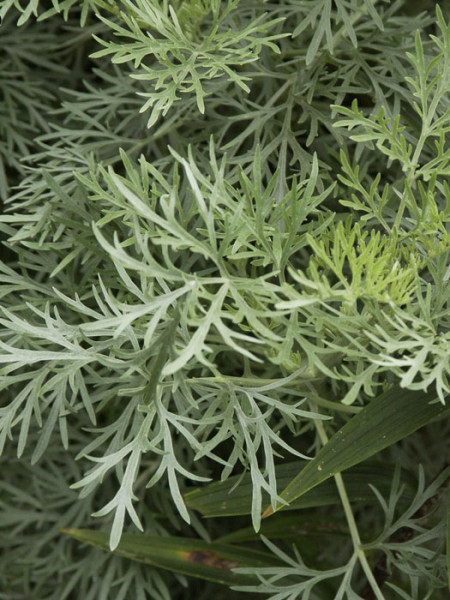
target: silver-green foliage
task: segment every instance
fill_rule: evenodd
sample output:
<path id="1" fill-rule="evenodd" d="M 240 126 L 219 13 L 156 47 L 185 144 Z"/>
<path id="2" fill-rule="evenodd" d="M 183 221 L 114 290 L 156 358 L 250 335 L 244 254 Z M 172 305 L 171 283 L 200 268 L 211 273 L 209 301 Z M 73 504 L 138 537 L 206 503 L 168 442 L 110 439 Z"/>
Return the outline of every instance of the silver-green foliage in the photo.
<path id="1" fill-rule="evenodd" d="M 85 526 L 92 512 L 111 528 L 110 546 L 115 549 L 129 518 L 139 529 L 164 534 L 187 527 L 177 519 L 177 513 L 206 539 L 211 534 L 185 506 L 182 494 L 189 485 L 249 469 L 253 484 L 252 523 L 259 529 L 263 491 L 277 503 L 276 463 L 291 456 L 309 457 L 321 446 L 320 427 L 332 430 L 331 419 L 356 412 L 394 383 L 411 390 L 433 391 L 442 404 L 450 391 L 449 232 L 450 202 L 450 30 L 448 10 L 405 16 L 402 1 L 340 0 L 268 2 L 230 1 L 82 0 L 14 2 L 0 2 L 4 22 L 0 40 L 5 49 L 0 108 L 0 193 L 7 201 L 0 223 L 6 255 L 0 266 L 0 447 L 3 451 L 0 514 L 0 548 L 12 539 L 18 567 L 7 573 L 8 557 L 0 558 L 0 598 L 17 598 L 26 567 L 27 530 L 39 531 L 40 522 L 51 524 L 29 579 L 27 597 L 64 599 L 80 585 L 86 597 L 134 597 L 170 598 L 169 589 L 158 571 L 126 570 L 122 561 L 108 563 L 103 584 L 89 584 L 94 576 L 57 531 L 60 526 Z M 390 546 L 398 481 L 394 481 L 390 504 L 379 498 L 387 523 L 380 537 L 362 551 L 383 551 L 400 574 L 386 597 L 413 599 L 443 586 L 442 554 L 433 556 L 442 538 L 442 520 L 425 532 L 410 524 L 414 511 L 399 518 L 418 531 L 410 554 Z M 290 566 L 261 574 L 261 586 L 246 590 L 272 594 L 273 599 L 326 598 L 330 591 L 322 580 L 338 581 L 335 598 L 358 598 L 357 553 L 345 565 L 321 571 L 287 555 L 268 540 L 268 547 Z M 421 478 L 416 510 L 427 495 Z M 72 579 L 61 577 L 65 560 Z M 57 588 L 47 585 L 56 572 Z"/>

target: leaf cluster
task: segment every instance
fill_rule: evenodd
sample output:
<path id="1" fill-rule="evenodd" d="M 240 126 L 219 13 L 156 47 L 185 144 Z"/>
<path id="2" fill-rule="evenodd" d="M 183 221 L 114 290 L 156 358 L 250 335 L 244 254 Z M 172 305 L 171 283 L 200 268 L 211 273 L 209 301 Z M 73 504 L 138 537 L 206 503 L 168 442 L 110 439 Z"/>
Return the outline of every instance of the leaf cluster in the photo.
<path id="1" fill-rule="evenodd" d="M 241 0 L 120 0 L 0 1 L 2 53 L 0 57 L 0 179 L 2 255 L 0 263 L 0 549 L 0 596 L 1 600 L 87 598 L 229 598 L 256 592 L 274 600 L 377 599 L 444 599 L 449 576 L 445 496 L 448 486 L 448 396 L 450 389 L 450 182 L 450 13 L 444 1 L 434 8 L 400 0 L 288 0 L 281 2 Z M 195 588 L 192 577 L 209 582 Z"/>

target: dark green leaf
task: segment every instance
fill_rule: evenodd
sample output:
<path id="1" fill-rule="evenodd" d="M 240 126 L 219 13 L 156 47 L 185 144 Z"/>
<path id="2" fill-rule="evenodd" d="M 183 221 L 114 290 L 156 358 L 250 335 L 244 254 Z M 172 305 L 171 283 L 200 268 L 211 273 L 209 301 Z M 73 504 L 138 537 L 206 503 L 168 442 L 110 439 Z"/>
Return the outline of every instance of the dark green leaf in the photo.
<path id="1" fill-rule="evenodd" d="M 406 390 L 396 386 L 374 399 L 359 413 L 340 429 L 283 491 L 280 496 L 290 504 L 330 477 L 361 462 L 385 448 L 404 438 L 442 414 L 449 411 L 449 407 L 438 402 L 430 403 L 435 398 L 435 394 Z M 267 508 L 263 515 L 265 518 L 283 507 L 279 505 L 275 510 L 271 507 Z"/>
<path id="2" fill-rule="evenodd" d="M 188 507 L 199 511 L 206 517 L 247 515 L 251 514 L 252 494 L 252 484 L 250 474 L 242 476 L 234 476 L 223 482 L 216 482 L 190 492 L 185 495 L 185 501 Z M 368 484 L 374 485 L 383 495 L 388 495 L 394 471 L 392 466 L 372 461 L 368 461 L 363 464 L 356 466 L 348 471 L 345 476 L 345 482 L 350 499 L 354 502 L 370 502 L 375 498 Z M 286 510 L 302 509 L 328 505 L 339 504 L 340 500 L 334 481 L 329 480 L 300 497 L 287 507 Z M 298 461 L 280 465 L 276 469 L 278 486 L 280 490 L 284 489 L 296 475 L 308 465 L 308 461 Z M 405 486 L 404 501 L 410 500 L 414 497 L 415 487 L 415 479 L 407 473 L 403 472 Z M 267 503 L 269 496 L 265 496 Z"/>
<path id="3" fill-rule="evenodd" d="M 113 553 L 132 560 L 174 572 L 227 585 L 245 585 L 255 581 L 250 576 L 234 573 L 232 569 L 240 567 L 261 567 L 272 566 L 278 562 L 276 557 L 261 552 L 220 543 L 209 543 L 199 540 L 189 538 L 154 536 L 124 533 L 119 545 Z M 109 532 L 86 529 L 63 529 L 62 532 L 82 542 L 109 552 Z"/>
<path id="4" fill-rule="evenodd" d="M 285 541 L 289 539 L 302 540 L 299 544 L 303 555 L 305 554 L 305 544 L 308 546 L 314 536 L 325 535 L 348 535 L 348 528 L 345 522 L 338 522 L 334 519 L 324 517 L 308 513 L 289 515 L 283 513 L 275 515 L 272 519 L 264 521 L 259 532 L 255 532 L 254 527 L 246 527 L 220 537 L 216 542 L 231 544 L 254 541 L 260 540 L 260 534 L 270 539 L 277 539 Z"/>

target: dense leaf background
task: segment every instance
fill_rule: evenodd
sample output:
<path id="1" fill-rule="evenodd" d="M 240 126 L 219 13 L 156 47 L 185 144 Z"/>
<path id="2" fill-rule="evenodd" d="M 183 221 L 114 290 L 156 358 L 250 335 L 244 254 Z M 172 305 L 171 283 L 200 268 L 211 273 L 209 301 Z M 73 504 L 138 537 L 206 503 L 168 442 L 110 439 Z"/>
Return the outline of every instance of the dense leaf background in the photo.
<path id="1" fill-rule="evenodd" d="M 236 598 L 258 594 L 274 600 L 382 599 L 437 600 L 448 598 L 449 566 L 448 480 L 449 476 L 450 268 L 450 5 L 447 1 L 363 0 L 119 0 L 0 0 L 0 239 L 0 599 L 5 600 L 92 600 Z"/>

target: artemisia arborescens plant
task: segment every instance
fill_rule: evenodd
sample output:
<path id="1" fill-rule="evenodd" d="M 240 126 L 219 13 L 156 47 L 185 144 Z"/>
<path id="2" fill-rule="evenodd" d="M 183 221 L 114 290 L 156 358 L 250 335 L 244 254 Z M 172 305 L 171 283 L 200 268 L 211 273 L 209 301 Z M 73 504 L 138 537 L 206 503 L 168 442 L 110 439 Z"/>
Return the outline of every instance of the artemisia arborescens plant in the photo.
<path id="1" fill-rule="evenodd" d="M 450 318 L 450 5 L 447 1 L 375 0 L 51 0 L 1 0 L 0 5 L 0 196 L 2 200 L 0 282 L 0 600 L 160 600 L 262 597 L 273 600 L 440 600 L 448 597 L 448 534 Z"/>

